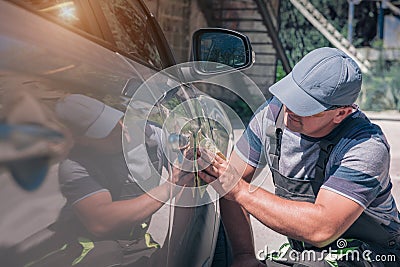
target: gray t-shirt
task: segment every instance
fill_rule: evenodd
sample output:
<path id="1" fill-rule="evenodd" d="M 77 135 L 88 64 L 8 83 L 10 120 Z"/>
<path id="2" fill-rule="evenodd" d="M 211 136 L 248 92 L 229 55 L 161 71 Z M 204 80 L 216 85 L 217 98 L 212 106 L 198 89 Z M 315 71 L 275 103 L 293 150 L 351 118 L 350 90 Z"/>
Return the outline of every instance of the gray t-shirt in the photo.
<path id="1" fill-rule="evenodd" d="M 326 167 L 325 180 L 321 188 L 335 192 L 354 201 L 365 208 L 365 213 L 384 225 L 393 233 L 400 233 L 400 216 L 391 192 L 392 185 L 389 173 L 390 159 L 389 146 L 379 126 L 371 123 L 369 128 L 363 130 L 357 129 L 352 130 L 338 142 L 331 153 Z M 260 107 L 250 122 L 245 132 L 236 144 L 235 151 L 242 159 L 250 165 L 257 168 L 264 167 L 270 163 L 268 156 L 269 146 L 268 131 L 275 126 L 275 122 L 281 106 L 279 100 L 273 98 Z M 320 149 L 318 143 L 322 138 L 312 138 L 289 130 L 284 127 L 282 136 L 281 153 L 279 164 L 279 171 L 285 176 L 307 180 L 313 178 Z M 357 110 L 350 116 L 368 119 L 361 111 Z M 330 134 L 335 134 L 335 130 Z"/>
<path id="2" fill-rule="evenodd" d="M 167 166 L 167 162 L 162 152 L 161 141 L 161 129 L 153 125 L 149 125 L 149 134 L 147 142 L 152 144 L 150 150 L 156 153 L 157 165 L 152 167 L 152 162 L 149 161 L 150 154 L 145 145 L 139 147 L 140 149 L 134 148 L 125 160 L 123 152 L 111 155 L 102 154 L 95 150 L 91 151 L 77 147 L 72 151 L 68 159 L 61 162 L 59 166 L 59 181 L 61 191 L 67 201 L 60 214 L 58 222 L 58 228 L 65 232 L 68 230 L 83 236 L 95 238 L 84 228 L 73 211 L 72 207 L 80 201 L 100 192 L 108 192 L 111 194 L 113 201 L 131 199 L 142 195 L 146 186 L 150 188 L 156 187 L 159 183 L 162 168 Z M 131 233 L 130 229 L 121 229 L 120 233 L 115 233 L 115 238 L 120 239 L 131 238 Z"/>

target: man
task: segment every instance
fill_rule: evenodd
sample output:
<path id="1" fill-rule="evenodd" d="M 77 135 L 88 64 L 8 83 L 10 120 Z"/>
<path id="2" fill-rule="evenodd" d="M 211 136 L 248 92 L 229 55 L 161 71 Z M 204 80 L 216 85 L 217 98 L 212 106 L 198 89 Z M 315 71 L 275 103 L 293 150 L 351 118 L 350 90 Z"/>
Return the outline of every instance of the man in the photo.
<path id="1" fill-rule="evenodd" d="M 178 177 L 172 177 L 170 183 L 165 183 L 159 186 L 154 186 L 147 195 L 136 182 L 144 177 L 134 177 L 130 174 L 122 149 L 121 137 L 124 136 L 127 142 L 132 138 L 125 130 L 121 120 L 123 113 L 95 99 L 82 95 L 74 94 L 61 99 L 56 105 L 56 112 L 60 120 L 71 130 L 75 144 L 66 159 L 60 163 L 59 168 L 60 189 L 67 201 L 60 214 L 56 223 L 50 227 L 55 233 L 52 251 L 47 251 L 41 259 L 28 262 L 31 266 L 140 266 L 156 264 L 154 253 L 160 247 L 152 239 L 147 231 L 151 216 L 155 212 L 176 192 L 174 184 L 178 182 Z M 160 147 L 161 130 L 153 125 L 148 124 L 145 129 L 146 139 L 150 145 L 141 151 L 134 154 L 143 159 L 147 159 L 145 150 L 156 152 L 157 159 L 149 154 L 155 169 L 160 173 L 163 166 L 166 166 Z M 141 160 L 142 166 L 137 166 L 147 174 L 153 172 L 144 169 L 151 169 L 150 165 L 146 166 L 147 160 Z M 146 177 L 146 179 L 154 180 L 154 177 Z"/>
<path id="2" fill-rule="evenodd" d="M 354 103 L 360 91 L 362 78 L 360 70 L 356 63 L 342 51 L 332 48 L 320 48 L 309 53 L 298 63 L 288 75 L 268 89 L 275 96 L 257 110 L 245 132 L 238 142 L 228 164 L 218 155 L 212 156 L 203 151 L 201 164 L 206 166 L 209 162 L 213 163 L 198 175 L 209 184 L 218 178 L 218 184 L 213 183 L 215 188 L 225 195 L 221 202 L 223 221 L 231 241 L 234 254 L 234 266 L 263 266 L 255 258 L 248 213 L 252 215 L 269 228 L 288 237 L 290 245 L 282 246 L 286 250 L 267 258 L 266 266 L 383 266 L 381 262 L 373 262 L 377 255 L 392 255 L 399 252 L 400 216 L 391 192 L 392 186 L 389 175 L 389 146 L 380 128 L 370 122 Z M 251 188 L 249 183 L 257 169 L 268 165 L 272 171 L 276 195 L 260 188 Z M 357 249 L 359 258 L 346 256 L 345 252 Z M 395 262 L 384 262 L 385 266 L 396 266 Z M 308 252 L 309 258 L 305 257 L 303 252 Z M 319 252 L 313 254 L 308 251 Z"/>

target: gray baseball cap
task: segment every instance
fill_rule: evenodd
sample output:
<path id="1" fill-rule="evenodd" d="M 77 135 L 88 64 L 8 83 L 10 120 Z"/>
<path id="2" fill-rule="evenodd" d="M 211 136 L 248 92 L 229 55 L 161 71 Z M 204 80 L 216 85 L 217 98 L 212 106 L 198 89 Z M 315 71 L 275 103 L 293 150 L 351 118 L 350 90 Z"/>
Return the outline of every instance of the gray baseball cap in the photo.
<path id="1" fill-rule="evenodd" d="M 108 136 L 122 117 L 124 113 L 109 106 L 93 98 L 79 94 L 72 94 L 58 101 L 55 108 L 58 117 L 77 134 L 86 136 L 91 138 L 100 139 Z"/>
<path id="2" fill-rule="evenodd" d="M 353 104 L 356 100 L 361 89 L 362 77 L 361 71 L 356 62 L 343 52 L 335 48 L 323 47 L 312 51 L 296 64 L 291 72 L 281 80 L 270 87 L 269 91 L 275 96 L 289 109 L 296 114 L 302 116 L 310 116 L 321 112 L 335 106 L 345 106 Z"/>

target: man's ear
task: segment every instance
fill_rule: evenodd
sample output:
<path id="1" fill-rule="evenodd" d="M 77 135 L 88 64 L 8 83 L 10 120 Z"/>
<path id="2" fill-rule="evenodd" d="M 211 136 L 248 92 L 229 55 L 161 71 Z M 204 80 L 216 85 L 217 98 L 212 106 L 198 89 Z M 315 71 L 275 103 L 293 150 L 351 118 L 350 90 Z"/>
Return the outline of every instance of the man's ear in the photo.
<path id="1" fill-rule="evenodd" d="M 338 108 L 335 116 L 333 121 L 338 124 L 340 123 L 348 116 L 353 112 L 353 108 L 351 107 L 344 107 L 342 108 Z"/>

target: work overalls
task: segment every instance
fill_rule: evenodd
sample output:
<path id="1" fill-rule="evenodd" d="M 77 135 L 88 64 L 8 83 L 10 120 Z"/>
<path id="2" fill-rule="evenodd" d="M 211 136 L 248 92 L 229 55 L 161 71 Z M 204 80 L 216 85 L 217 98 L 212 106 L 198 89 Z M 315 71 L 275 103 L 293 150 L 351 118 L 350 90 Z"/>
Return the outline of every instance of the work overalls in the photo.
<path id="1" fill-rule="evenodd" d="M 290 266 L 400 266 L 399 258 L 400 250 L 400 236 L 394 236 L 387 231 L 383 226 L 364 213 L 363 213 L 344 234 L 340 238 L 324 248 L 318 248 L 304 242 L 288 238 L 289 244 L 282 246 L 280 252 L 270 256 L 271 266 L 275 266 L 275 262 Z M 316 166 L 314 179 L 307 180 L 299 178 L 287 177 L 283 175 L 279 172 L 279 164 L 281 147 L 283 119 L 283 108 L 279 112 L 276 120 L 274 129 L 268 131 L 270 146 L 269 154 L 274 185 L 275 185 L 275 194 L 281 197 L 292 200 L 309 202 L 314 203 L 317 195 L 325 179 L 325 171 L 329 156 L 334 147 L 346 133 L 355 128 L 361 129 L 368 126 L 371 123 L 365 119 L 359 118 L 352 118 L 336 127 L 341 127 L 339 134 L 329 139 L 324 139 L 319 142 L 320 150 L 319 157 Z M 397 254 L 397 258 L 396 262 L 375 262 L 363 259 L 362 254 L 364 250 L 370 250 L 374 253 L 381 255 Z M 354 261 L 348 256 L 342 255 L 354 250 L 358 250 L 360 257 Z M 315 251 L 316 255 L 313 260 L 300 254 L 302 251 Z M 290 252 L 292 256 L 298 254 L 298 259 L 294 260 L 288 259 L 294 257 L 287 257 Z M 373 259 L 375 255 L 371 253 L 370 258 Z"/>

